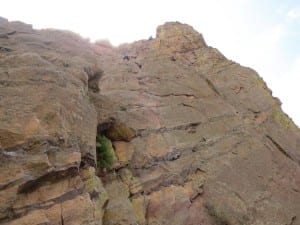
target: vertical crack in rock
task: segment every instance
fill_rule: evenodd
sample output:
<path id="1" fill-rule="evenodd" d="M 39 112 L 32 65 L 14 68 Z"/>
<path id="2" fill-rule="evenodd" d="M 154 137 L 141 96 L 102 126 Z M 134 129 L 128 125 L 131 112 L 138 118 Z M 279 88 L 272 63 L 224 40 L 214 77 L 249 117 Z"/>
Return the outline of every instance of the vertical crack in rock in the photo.
<path id="1" fill-rule="evenodd" d="M 84 67 L 84 71 L 88 76 L 88 88 L 94 92 L 99 92 L 99 81 L 102 77 L 104 74 L 103 70 L 99 69 L 94 70 L 89 67 Z"/>
<path id="2" fill-rule="evenodd" d="M 64 225 L 64 221 L 63 214 L 62 204 L 60 204 L 61 216 L 61 225 Z"/>
<path id="3" fill-rule="evenodd" d="M 297 220 L 297 216 L 293 216 L 291 219 L 291 221 L 289 225 L 295 225 L 297 221 L 295 220 Z"/>

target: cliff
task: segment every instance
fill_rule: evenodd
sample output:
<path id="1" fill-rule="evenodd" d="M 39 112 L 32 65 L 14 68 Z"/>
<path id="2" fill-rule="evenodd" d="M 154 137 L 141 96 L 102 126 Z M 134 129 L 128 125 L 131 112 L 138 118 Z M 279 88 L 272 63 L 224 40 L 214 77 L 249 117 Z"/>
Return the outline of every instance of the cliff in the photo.
<path id="1" fill-rule="evenodd" d="M 54 30 L 35 30 L 29 25 L 18 22 L 9 22 L 1 17 L 0 25 L 0 224 L 15 225 L 61 224 L 145 225 L 295 225 L 300 224 L 300 131 L 280 108 L 280 101 L 272 97 L 271 92 L 257 73 L 225 58 L 217 49 L 207 46 L 202 36 L 190 26 L 176 22 L 167 23 L 157 28 L 156 38 L 123 45 L 115 48 L 104 42 L 92 43 L 71 32 Z M 110 151 L 115 157 L 112 165 L 102 169 L 98 162 L 103 156 L 95 151 L 105 144 L 97 143 L 96 137 L 108 137 Z"/>

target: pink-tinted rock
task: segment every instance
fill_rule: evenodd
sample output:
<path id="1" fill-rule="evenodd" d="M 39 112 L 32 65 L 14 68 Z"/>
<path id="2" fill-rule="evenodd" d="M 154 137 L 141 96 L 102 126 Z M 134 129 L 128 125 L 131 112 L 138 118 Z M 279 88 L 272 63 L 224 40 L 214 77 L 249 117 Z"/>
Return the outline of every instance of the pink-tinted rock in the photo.
<path id="1" fill-rule="evenodd" d="M 51 30 L 33 30 L 31 25 L 0 19 L 0 224 L 41 224 L 170 225 L 266 225 L 298 225 L 300 220 L 300 133 L 298 128 L 287 115 L 282 112 L 278 99 L 272 97 L 271 92 L 255 71 L 228 60 L 217 49 L 207 46 L 202 36 L 190 26 L 176 22 L 167 23 L 158 27 L 156 38 L 123 45 L 117 48 L 101 42 L 93 44 L 70 32 Z M 117 159 L 112 169 L 96 170 L 96 134 L 105 135 L 112 139 Z"/>

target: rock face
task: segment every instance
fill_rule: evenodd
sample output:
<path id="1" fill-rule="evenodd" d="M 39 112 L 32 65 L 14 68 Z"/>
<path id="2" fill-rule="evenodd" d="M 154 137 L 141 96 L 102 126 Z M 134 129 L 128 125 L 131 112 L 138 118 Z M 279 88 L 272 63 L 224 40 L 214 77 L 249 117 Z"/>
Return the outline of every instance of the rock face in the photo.
<path id="1" fill-rule="evenodd" d="M 140 41 L 114 48 L 105 43 L 92 44 L 70 32 L 51 30 L 33 30 L 31 26 L 18 22 L 9 22 L 1 17 L 0 24 L 0 224 L 36 225 L 40 224 L 169 225 L 300 225 L 300 131 L 281 110 L 279 100 L 272 97 L 271 92 L 256 72 L 227 59 L 217 50 L 206 45 L 203 37 L 190 26 L 178 23 L 167 23 L 158 27 L 156 39 Z M 96 134 L 105 135 L 111 139 L 117 158 L 111 170 L 104 171 L 96 166 Z"/>

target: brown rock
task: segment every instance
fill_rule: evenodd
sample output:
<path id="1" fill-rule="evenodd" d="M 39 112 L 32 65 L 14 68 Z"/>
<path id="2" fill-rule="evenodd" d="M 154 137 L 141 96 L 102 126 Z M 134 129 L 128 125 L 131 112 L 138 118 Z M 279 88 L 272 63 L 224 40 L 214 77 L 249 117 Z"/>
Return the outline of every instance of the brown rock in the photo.
<path id="1" fill-rule="evenodd" d="M 192 203 L 189 198 L 188 192 L 189 191 L 181 187 L 171 186 L 161 190 L 150 195 L 149 204 L 147 210 L 147 224 L 203 224 L 214 224 L 212 220 L 208 217 L 202 202 Z"/>
<path id="2" fill-rule="evenodd" d="M 128 163 L 131 159 L 135 149 L 132 143 L 128 142 L 120 141 L 115 141 L 113 144 L 115 151 L 117 157 L 119 162 L 122 164 L 124 164 Z"/>
<path id="3" fill-rule="evenodd" d="M 110 127 L 105 133 L 109 139 L 110 139 L 113 141 L 126 141 L 128 142 L 132 140 L 136 135 L 135 131 L 131 128 L 127 126 L 123 123 L 117 123 Z"/>
<path id="4" fill-rule="evenodd" d="M 129 194 L 128 190 L 125 185 L 121 182 L 115 180 L 106 185 L 105 187 L 108 192 L 109 200 L 109 202 L 106 208 L 105 213 L 103 219 L 103 224 L 106 225 L 125 225 L 130 224 L 134 225 L 137 222 L 132 204 L 131 203 L 128 198 Z"/>
<path id="5" fill-rule="evenodd" d="M 144 196 L 140 196 L 140 197 L 132 199 L 132 204 L 134 211 L 135 215 L 137 219 L 138 224 L 143 225 L 147 224 L 146 223 L 146 216 L 148 205 L 148 201 L 146 197 Z"/>
<path id="6" fill-rule="evenodd" d="M 58 31 L 34 31 L 31 26 L 18 22 L 9 23 L 1 20 L 0 27 L 0 33 L 5 33 L 9 35 L 9 39 L 0 39 L 0 45 L 13 50 L 9 52 L 1 53 L 0 62 L 0 158 L 1 175 L 0 180 L 0 224 L 82 224 L 86 223 L 101 224 L 103 202 L 99 201 L 101 194 L 96 189 L 92 191 L 85 189 L 85 176 L 80 174 L 87 168 L 80 167 L 82 158 L 95 155 L 95 142 L 97 122 L 96 111 L 90 103 L 88 95 L 88 77 L 83 68 L 95 62 L 77 56 L 80 51 L 89 58 L 95 57 L 90 45 L 79 37 L 70 33 Z M 99 179 L 95 182 L 102 184 Z"/>
<path id="7" fill-rule="evenodd" d="M 190 26 L 176 22 L 166 23 L 158 28 L 156 38 L 123 45 L 117 48 L 104 44 L 91 44 L 72 32 L 49 30 L 33 30 L 32 26 L 17 22 L 12 23 L 0 18 L 0 44 L 0 224 L 114 224 L 215 225 L 220 224 L 237 225 L 288 224 L 295 225 L 299 223 L 300 213 L 300 133 L 298 128 L 280 108 L 280 102 L 271 96 L 271 92 L 255 71 L 228 60 L 217 50 L 206 45 L 202 36 Z M 95 150 L 97 133 L 105 134 L 112 140 L 119 164 L 109 171 L 103 171 L 100 178 L 95 175 L 96 155 Z"/>
<path id="8" fill-rule="evenodd" d="M 196 50 L 203 47 L 206 47 L 206 44 L 202 36 L 197 32 L 190 26 L 186 24 L 182 24 L 178 22 L 169 22 L 157 28 L 157 33 L 155 41 L 155 45 L 160 49 L 162 49 L 172 53 L 185 53 L 191 51 Z"/>

